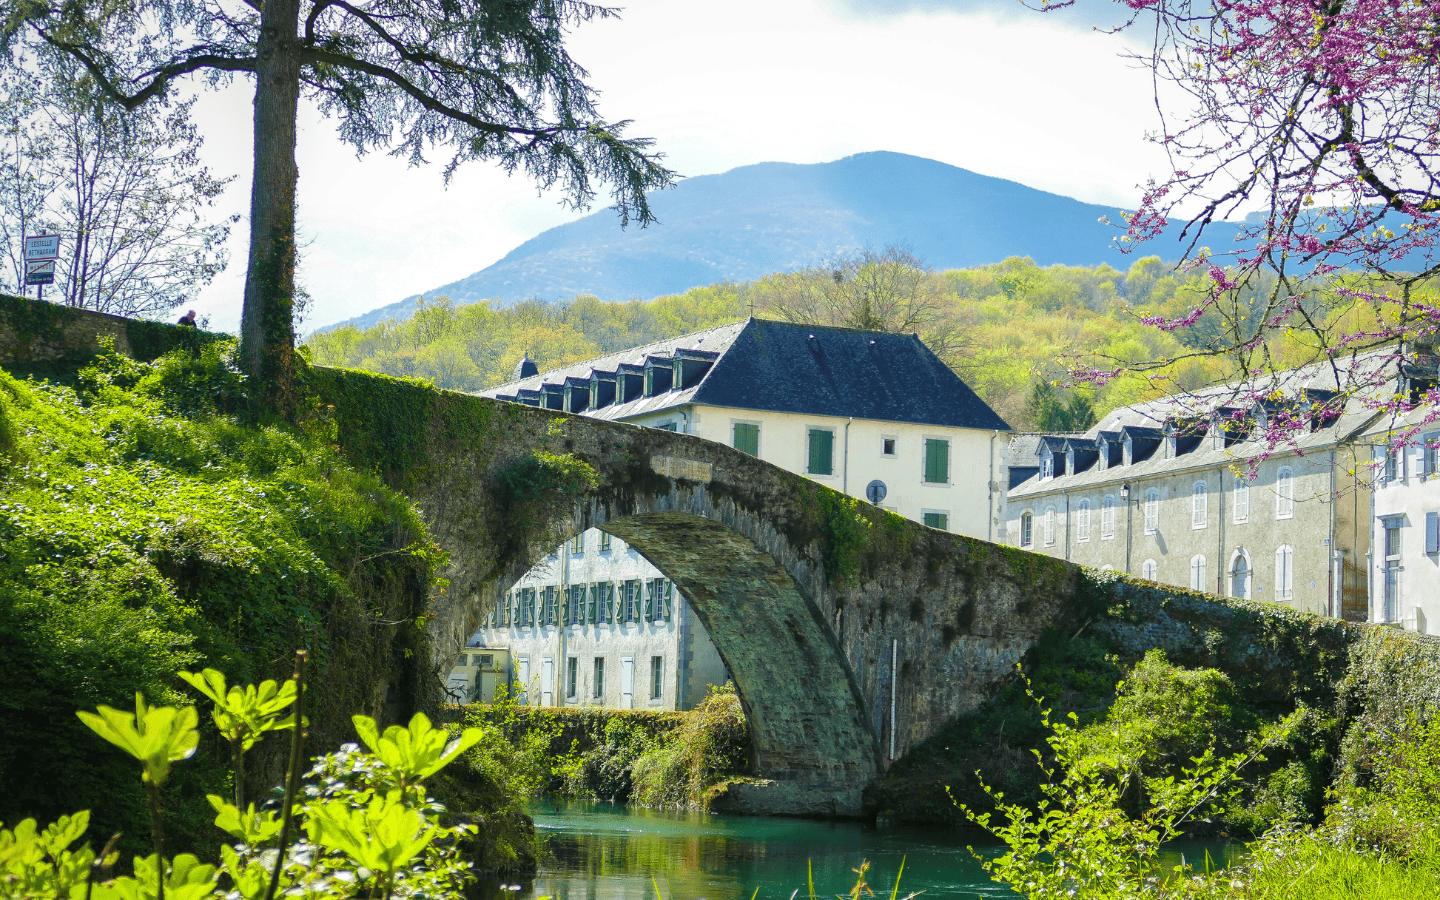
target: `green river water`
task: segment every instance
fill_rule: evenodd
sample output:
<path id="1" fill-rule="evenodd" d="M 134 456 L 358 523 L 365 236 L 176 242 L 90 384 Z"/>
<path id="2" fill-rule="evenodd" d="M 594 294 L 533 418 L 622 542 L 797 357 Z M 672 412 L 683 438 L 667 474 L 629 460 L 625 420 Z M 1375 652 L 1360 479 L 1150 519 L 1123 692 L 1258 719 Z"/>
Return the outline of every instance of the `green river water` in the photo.
<path id="1" fill-rule="evenodd" d="M 945 829 L 877 829 L 856 823 L 720 816 L 666 812 L 599 803 L 559 802 L 540 805 L 531 810 L 545 855 L 536 875 L 480 884 L 483 900 L 528 900 L 545 896 L 567 900 L 656 900 L 656 890 L 664 900 L 749 900 L 758 888 L 758 900 L 788 900 L 798 888 L 800 898 L 808 896 L 807 865 L 813 867 L 816 897 L 829 898 L 848 893 L 855 883 L 854 869 L 867 859 L 871 864 L 868 879 L 879 900 L 888 900 L 903 857 L 906 861 L 899 896 L 922 890 L 924 900 L 951 900 L 1015 896 L 989 880 L 965 846 L 975 841 Z M 1227 859 L 1241 848 L 1234 844 L 1178 844 L 1169 855 L 1175 862 L 1182 851 L 1188 859 L 1202 858 L 1206 850 L 1217 860 Z M 977 846 L 977 850 L 999 853 L 998 846 Z"/>

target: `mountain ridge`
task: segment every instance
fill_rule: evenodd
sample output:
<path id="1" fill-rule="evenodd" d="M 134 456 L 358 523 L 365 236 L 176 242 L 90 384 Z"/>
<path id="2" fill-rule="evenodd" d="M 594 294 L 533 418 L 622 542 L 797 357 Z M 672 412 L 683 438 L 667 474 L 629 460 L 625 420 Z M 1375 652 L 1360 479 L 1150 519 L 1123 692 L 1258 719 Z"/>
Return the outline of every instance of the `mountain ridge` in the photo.
<path id="1" fill-rule="evenodd" d="M 887 151 L 871 151 L 824 163 L 760 162 L 716 174 L 696 176 L 650 198 L 659 222 L 645 229 L 616 227 L 611 210 L 603 210 L 545 231 L 521 244 L 495 263 L 468 276 L 318 330 L 325 331 L 349 325 L 364 329 L 387 319 L 407 319 L 418 296 L 448 296 L 459 305 L 489 299 L 503 307 L 526 299 L 561 300 L 586 292 L 607 300 L 646 299 L 720 281 L 744 281 L 817 264 L 828 255 L 900 244 L 939 270 L 995 263 L 1011 256 L 1030 256 L 1037 264 L 1096 265 L 1106 262 L 1123 269 L 1129 260 L 1112 241 L 1120 232 L 1100 219 L 1117 216 L 1119 209 L 1081 201 L 921 157 Z M 1180 256 L 1177 224 L 1145 248 L 1171 258 Z"/>

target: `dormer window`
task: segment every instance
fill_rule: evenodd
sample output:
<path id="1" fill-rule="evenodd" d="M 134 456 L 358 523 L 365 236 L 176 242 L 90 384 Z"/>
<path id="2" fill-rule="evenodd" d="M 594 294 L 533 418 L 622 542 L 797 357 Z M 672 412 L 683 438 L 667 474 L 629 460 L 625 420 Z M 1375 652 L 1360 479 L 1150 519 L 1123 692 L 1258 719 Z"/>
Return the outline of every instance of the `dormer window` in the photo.
<path id="1" fill-rule="evenodd" d="M 1065 457 L 1065 469 L 1066 473 L 1073 474 L 1076 470 L 1075 454 L 1073 449 L 1067 449 Z"/>
<path id="2" fill-rule="evenodd" d="M 1178 436 L 1172 432 L 1166 436 L 1166 454 L 1167 458 L 1173 459 L 1179 456 Z"/>
<path id="3" fill-rule="evenodd" d="M 1048 449 L 1041 459 L 1040 476 L 1041 480 L 1047 480 L 1054 477 L 1053 464 L 1053 455 Z"/>
<path id="4" fill-rule="evenodd" d="M 1123 438 L 1122 445 L 1122 463 L 1127 466 L 1133 463 L 1134 452 L 1133 439 L 1128 435 Z"/>
<path id="5" fill-rule="evenodd" d="M 1109 457 L 1110 451 L 1108 441 L 1102 436 L 1098 442 L 1098 452 L 1097 468 L 1101 470 L 1105 470 L 1109 468 Z"/>

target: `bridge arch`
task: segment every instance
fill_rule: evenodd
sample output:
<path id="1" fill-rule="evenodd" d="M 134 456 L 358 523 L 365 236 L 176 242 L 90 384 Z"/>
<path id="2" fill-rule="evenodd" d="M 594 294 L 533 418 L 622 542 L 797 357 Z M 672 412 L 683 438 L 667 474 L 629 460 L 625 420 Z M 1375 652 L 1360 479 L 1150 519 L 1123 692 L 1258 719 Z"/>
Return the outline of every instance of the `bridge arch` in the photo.
<path id="1" fill-rule="evenodd" d="M 389 381 L 384 418 L 376 414 L 374 376 L 330 370 L 314 378 L 333 411 L 340 444 L 417 503 L 434 540 L 449 553 L 448 588 L 432 598 L 428 611 L 432 659 L 420 662 L 413 681 L 437 701 L 455 654 L 509 588 L 566 538 L 593 526 L 617 535 L 650 559 L 688 598 L 735 677 L 754 735 L 756 769 L 766 784 L 739 789 L 740 805 L 754 812 L 860 815 L 862 789 L 905 752 L 987 698 L 1049 626 L 1080 627 L 1088 613 L 1079 596 L 1079 569 L 1062 562 L 931 529 L 849 498 L 722 444 L 695 437 Z M 533 479 L 537 465 L 562 474 L 557 480 Z M 580 463 L 594 478 L 566 480 Z"/>

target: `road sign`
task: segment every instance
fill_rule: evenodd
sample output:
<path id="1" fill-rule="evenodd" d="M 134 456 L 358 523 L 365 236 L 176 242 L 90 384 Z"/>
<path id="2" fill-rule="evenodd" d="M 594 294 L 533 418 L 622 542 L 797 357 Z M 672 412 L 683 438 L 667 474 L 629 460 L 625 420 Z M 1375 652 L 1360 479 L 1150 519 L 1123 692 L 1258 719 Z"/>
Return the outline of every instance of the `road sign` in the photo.
<path id="1" fill-rule="evenodd" d="M 56 259 L 26 261 L 25 285 L 43 285 L 53 283 L 55 275 Z"/>
<path id="2" fill-rule="evenodd" d="M 37 235 L 27 236 L 24 241 L 24 257 L 26 261 L 45 260 L 54 260 L 58 258 L 60 236 L 57 233 L 52 235 Z"/>
<path id="3" fill-rule="evenodd" d="M 883 481 L 877 479 L 871 481 L 866 488 L 866 498 L 873 504 L 877 505 L 884 500 L 887 494 L 887 488 Z"/>

